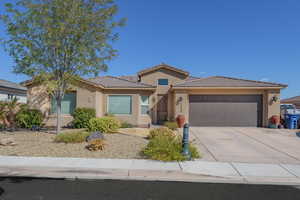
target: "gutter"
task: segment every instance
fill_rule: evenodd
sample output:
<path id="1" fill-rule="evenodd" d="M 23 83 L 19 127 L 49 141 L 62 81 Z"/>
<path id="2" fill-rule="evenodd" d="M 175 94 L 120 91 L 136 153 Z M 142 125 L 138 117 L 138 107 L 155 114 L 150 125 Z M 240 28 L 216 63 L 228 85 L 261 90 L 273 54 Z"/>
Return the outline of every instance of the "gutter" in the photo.
<path id="1" fill-rule="evenodd" d="M 212 87 L 214 86 L 210 87 L 180 87 L 176 86 L 178 87 L 171 87 L 172 90 L 179 89 L 177 90 L 186 89 L 184 90 L 191 89 L 207 89 L 205 90 L 214 89 L 263 89 L 267 90 L 272 89 L 283 89 L 286 87 Z"/>

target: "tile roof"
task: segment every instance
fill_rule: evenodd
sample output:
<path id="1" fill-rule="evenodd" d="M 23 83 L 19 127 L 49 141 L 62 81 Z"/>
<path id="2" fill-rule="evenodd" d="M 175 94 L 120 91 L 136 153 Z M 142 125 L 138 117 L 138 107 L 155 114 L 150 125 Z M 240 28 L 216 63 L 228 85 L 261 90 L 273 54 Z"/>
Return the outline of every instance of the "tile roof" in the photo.
<path id="1" fill-rule="evenodd" d="M 200 79 L 200 77 L 189 76 L 185 81 L 190 81 L 198 79 Z"/>
<path id="2" fill-rule="evenodd" d="M 10 88 L 20 90 L 27 91 L 27 88 L 22 86 L 22 85 L 12 82 L 6 80 L 0 79 L 0 87 Z"/>
<path id="3" fill-rule="evenodd" d="M 105 87 L 106 88 L 155 88 L 151 85 L 150 85 L 138 82 L 131 81 L 117 77 L 109 76 L 104 76 L 100 77 L 95 77 L 88 80 L 94 83 L 99 84 Z"/>
<path id="4" fill-rule="evenodd" d="M 126 76 L 121 76 L 118 78 L 124 79 L 129 81 L 138 82 L 138 76 L 134 75 L 130 75 Z"/>
<path id="5" fill-rule="evenodd" d="M 242 79 L 228 77 L 220 76 L 211 76 L 213 77 L 201 78 L 188 81 L 187 81 L 173 85 L 174 88 L 179 87 L 177 88 L 184 87 L 280 87 L 284 88 L 288 86 L 286 85 L 275 83 L 267 82 L 257 81 Z"/>
<path id="6" fill-rule="evenodd" d="M 300 96 L 296 96 L 294 97 L 293 97 L 281 100 L 281 103 L 289 103 L 300 102 Z"/>
<path id="7" fill-rule="evenodd" d="M 146 73 L 153 71 L 158 70 L 162 68 L 167 69 L 178 72 L 179 73 L 183 74 L 187 76 L 189 75 L 189 72 L 183 70 L 178 68 L 173 67 L 169 65 L 162 63 L 162 64 L 154 66 L 154 67 L 147 68 L 138 72 L 139 77 L 140 76 Z"/>

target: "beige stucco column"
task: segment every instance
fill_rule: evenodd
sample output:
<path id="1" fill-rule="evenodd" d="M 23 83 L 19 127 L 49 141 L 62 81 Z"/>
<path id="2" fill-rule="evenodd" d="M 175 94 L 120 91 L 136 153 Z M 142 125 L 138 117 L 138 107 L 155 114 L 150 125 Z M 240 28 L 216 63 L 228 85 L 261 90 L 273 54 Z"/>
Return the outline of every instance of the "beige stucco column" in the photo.
<path id="1" fill-rule="evenodd" d="M 189 120 L 189 106 L 188 93 L 184 91 L 175 91 L 174 94 L 174 118 L 177 119 L 175 118 L 179 115 L 184 115 L 186 119 L 186 122 L 190 121 Z"/>
<path id="2" fill-rule="evenodd" d="M 268 120 L 274 115 L 280 115 L 280 90 L 278 89 L 274 90 L 267 90 L 266 93 L 266 101 L 265 103 L 267 104 L 266 117 L 265 121 L 266 119 L 265 126 L 268 126 L 269 122 Z"/>

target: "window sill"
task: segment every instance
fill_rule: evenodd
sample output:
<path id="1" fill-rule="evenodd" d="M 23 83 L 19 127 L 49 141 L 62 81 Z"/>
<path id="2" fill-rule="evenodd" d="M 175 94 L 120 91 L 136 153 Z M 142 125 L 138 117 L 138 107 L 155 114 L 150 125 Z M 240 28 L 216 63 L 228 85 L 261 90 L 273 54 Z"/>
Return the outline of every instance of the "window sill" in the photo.
<path id="1" fill-rule="evenodd" d="M 62 117 L 71 117 L 73 115 L 69 114 L 61 114 Z M 47 116 L 52 117 L 56 117 L 58 115 L 54 114 L 50 114 Z"/>
<path id="2" fill-rule="evenodd" d="M 132 116 L 132 114 L 113 114 L 111 115 L 118 116 Z"/>

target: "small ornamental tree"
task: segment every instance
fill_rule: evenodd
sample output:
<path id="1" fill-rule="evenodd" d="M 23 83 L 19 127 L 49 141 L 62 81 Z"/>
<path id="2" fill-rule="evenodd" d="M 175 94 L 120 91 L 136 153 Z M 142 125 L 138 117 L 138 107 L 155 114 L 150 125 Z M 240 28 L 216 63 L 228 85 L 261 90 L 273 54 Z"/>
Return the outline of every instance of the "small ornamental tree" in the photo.
<path id="1" fill-rule="evenodd" d="M 118 9 L 113 0 L 19 0 L 15 5 L 6 3 L 7 13 L 1 17 L 5 24 L 7 29 L 8 39 L 3 41 L 6 49 L 15 60 L 14 72 L 25 74 L 31 77 L 33 81 L 44 85 L 56 101 L 57 107 L 57 133 L 60 133 L 61 121 L 61 103 L 65 93 L 71 83 L 83 76 L 96 75 L 101 71 L 105 71 L 107 68 L 106 61 L 110 60 L 116 55 L 116 51 L 112 46 L 112 42 L 118 38 L 118 34 L 114 32 L 115 28 L 124 24 L 124 19 L 115 20 L 115 16 Z"/>

